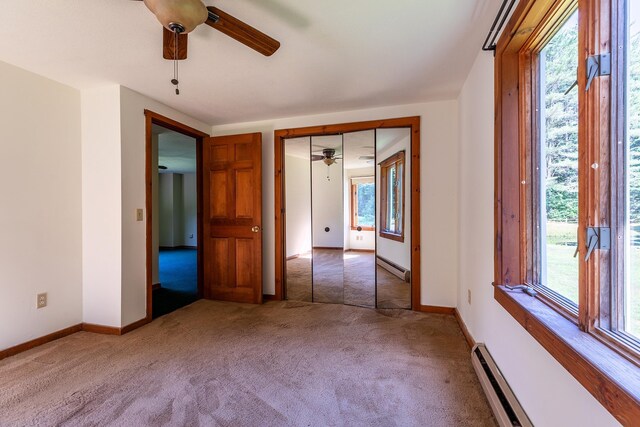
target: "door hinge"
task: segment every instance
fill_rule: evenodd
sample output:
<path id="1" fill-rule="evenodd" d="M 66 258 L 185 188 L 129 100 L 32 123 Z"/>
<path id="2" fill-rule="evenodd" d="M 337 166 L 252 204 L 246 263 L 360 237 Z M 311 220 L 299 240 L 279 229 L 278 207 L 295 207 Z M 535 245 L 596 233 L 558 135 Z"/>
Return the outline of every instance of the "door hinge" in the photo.
<path id="1" fill-rule="evenodd" d="M 586 232 L 587 252 L 585 256 L 585 261 L 588 261 L 594 249 L 607 250 L 611 249 L 611 232 L 609 227 L 587 227 Z"/>
<path id="2" fill-rule="evenodd" d="M 597 77 L 609 75 L 611 74 L 611 53 L 604 53 L 602 54 L 589 56 L 586 61 L 587 81 L 585 91 L 588 91 L 594 78 Z"/>

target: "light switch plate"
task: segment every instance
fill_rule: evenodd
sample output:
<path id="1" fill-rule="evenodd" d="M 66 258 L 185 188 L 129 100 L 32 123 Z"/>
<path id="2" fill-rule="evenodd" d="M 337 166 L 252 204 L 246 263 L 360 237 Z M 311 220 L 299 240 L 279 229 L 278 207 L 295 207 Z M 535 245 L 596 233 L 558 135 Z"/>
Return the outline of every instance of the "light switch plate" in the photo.
<path id="1" fill-rule="evenodd" d="M 139 221 L 143 221 L 144 219 L 144 210 L 142 209 L 136 209 L 136 220 Z"/>

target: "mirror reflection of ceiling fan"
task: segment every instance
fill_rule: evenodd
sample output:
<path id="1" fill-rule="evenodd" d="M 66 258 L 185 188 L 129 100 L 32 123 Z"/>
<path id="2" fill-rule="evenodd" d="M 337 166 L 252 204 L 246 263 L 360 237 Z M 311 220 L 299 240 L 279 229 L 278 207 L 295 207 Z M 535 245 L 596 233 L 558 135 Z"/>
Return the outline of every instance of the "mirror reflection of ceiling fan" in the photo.
<path id="1" fill-rule="evenodd" d="M 313 161 L 318 161 L 322 160 L 327 166 L 331 166 L 333 164 L 338 160 L 342 160 L 342 157 L 336 155 L 336 150 L 332 148 L 325 148 L 322 150 L 322 154 L 312 154 L 311 159 Z"/>
<path id="2" fill-rule="evenodd" d="M 249 25 L 215 7 L 207 7 L 202 0 L 135 0 L 143 2 L 163 26 L 163 58 L 176 61 L 174 77 L 171 81 L 176 87 L 176 94 L 179 94 L 177 70 L 177 61 L 187 59 L 188 34 L 202 24 L 206 24 L 266 56 L 271 56 L 280 46 L 279 42 Z"/>

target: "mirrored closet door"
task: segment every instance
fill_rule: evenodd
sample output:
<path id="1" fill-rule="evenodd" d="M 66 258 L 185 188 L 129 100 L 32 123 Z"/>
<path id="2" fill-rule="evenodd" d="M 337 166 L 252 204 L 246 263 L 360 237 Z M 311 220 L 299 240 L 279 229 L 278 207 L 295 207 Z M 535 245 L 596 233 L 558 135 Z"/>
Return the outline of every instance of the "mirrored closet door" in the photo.
<path id="1" fill-rule="evenodd" d="M 345 192 L 344 211 L 345 222 L 344 245 L 344 300 L 345 304 L 367 307 L 375 307 L 376 299 L 375 295 L 376 273 L 375 263 L 376 235 L 375 228 L 375 130 L 369 130 L 344 134 L 344 182 Z"/>
<path id="2" fill-rule="evenodd" d="M 411 167 L 411 136 L 409 128 L 376 129 L 376 295 L 376 307 L 411 309 L 411 198 L 407 191 L 410 187 Z"/>
<path id="3" fill-rule="evenodd" d="M 312 234 L 311 183 L 310 139 L 307 137 L 289 139 L 285 141 L 284 148 L 285 190 L 284 194 L 286 210 L 285 235 L 285 253 L 286 257 L 285 266 L 285 290 L 287 298 L 291 300 L 313 302 L 312 277 Z"/>
<path id="4" fill-rule="evenodd" d="M 345 304 L 376 308 L 411 308 L 411 241 L 410 197 L 406 190 L 410 187 L 410 132 L 408 128 L 376 129 L 340 134 L 286 139 L 284 147 L 285 216 L 286 220 L 285 241 L 286 250 L 285 281 L 286 298 L 290 300 Z"/>
<path id="5" fill-rule="evenodd" d="M 343 272 L 344 232 L 343 197 L 343 139 L 341 135 L 311 137 L 311 165 L 312 173 L 311 186 L 313 261 L 313 302 L 319 302 L 340 304 L 344 302 Z"/>

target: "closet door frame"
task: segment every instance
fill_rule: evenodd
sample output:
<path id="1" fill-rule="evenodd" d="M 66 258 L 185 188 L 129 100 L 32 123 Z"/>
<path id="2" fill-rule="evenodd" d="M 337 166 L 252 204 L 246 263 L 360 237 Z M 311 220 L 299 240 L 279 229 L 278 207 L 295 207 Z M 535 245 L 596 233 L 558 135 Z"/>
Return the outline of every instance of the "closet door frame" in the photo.
<path id="1" fill-rule="evenodd" d="M 411 186 L 410 190 L 411 198 L 411 245 L 412 249 L 411 262 L 411 288 L 412 310 L 421 312 L 421 292 L 420 285 L 421 281 L 420 264 L 420 116 L 409 117 L 306 127 L 274 130 L 275 169 L 275 295 L 265 295 L 265 300 L 283 300 L 285 296 L 285 269 L 286 257 L 285 250 L 286 234 L 285 189 L 284 148 L 285 140 L 289 138 L 309 137 L 340 134 L 361 131 L 392 128 L 409 128 L 411 135 Z"/>

